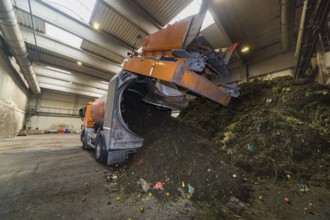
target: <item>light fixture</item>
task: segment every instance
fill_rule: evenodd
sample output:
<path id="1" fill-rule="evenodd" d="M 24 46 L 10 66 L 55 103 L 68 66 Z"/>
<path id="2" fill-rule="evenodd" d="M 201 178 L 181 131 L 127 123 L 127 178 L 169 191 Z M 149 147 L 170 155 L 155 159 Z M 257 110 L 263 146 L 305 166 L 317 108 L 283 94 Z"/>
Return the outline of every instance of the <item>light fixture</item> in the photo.
<path id="1" fill-rule="evenodd" d="M 82 64 L 82 62 L 78 61 L 77 62 L 77 63 L 80 67 Z"/>
<path id="2" fill-rule="evenodd" d="M 244 46 L 241 50 L 242 53 L 247 53 L 250 49 L 250 47 L 248 46 Z"/>
<path id="3" fill-rule="evenodd" d="M 100 24 L 96 22 L 95 22 L 93 24 L 93 28 L 97 30 L 98 28 L 99 30 Z"/>

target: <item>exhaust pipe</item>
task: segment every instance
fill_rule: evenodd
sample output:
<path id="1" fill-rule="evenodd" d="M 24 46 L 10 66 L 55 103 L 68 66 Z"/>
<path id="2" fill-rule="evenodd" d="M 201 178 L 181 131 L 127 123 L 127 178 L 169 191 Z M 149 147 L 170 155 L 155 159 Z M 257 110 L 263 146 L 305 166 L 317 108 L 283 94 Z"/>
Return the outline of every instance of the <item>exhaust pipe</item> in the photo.
<path id="1" fill-rule="evenodd" d="M 23 36 L 20 30 L 12 4 L 10 0 L 0 0 L 0 28 L 4 38 L 11 52 L 14 56 L 18 65 L 19 65 L 21 70 L 25 77 L 29 85 L 32 92 L 35 93 L 40 93 L 40 89 L 39 85 L 37 81 L 35 72 L 28 58 L 28 55 Z"/>

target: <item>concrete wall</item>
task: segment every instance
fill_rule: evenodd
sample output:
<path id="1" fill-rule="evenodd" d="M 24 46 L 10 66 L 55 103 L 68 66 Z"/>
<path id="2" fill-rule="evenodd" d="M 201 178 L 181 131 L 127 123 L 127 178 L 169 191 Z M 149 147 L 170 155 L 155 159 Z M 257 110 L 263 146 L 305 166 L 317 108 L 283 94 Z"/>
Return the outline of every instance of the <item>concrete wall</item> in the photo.
<path id="1" fill-rule="evenodd" d="M 257 62 L 252 63 L 248 65 L 248 75 L 249 80 L 258 78 L 259 79 L 269 79 L 281 76 L 289 75 L 293 76 L 293 69 L 296 64 L 296 60 L 294 56 L 294 51 L 289 51 L 289 52 L 270 57 L 262 59 Z M 236 62 L 235 64 L 231 64 L 230 68 L 232 73 L 232 76 L 224 82 L 230 82 L 241 83 L 247 81 L 246 76 L 247 78 L 247 70 L 246 65 L 241 62 Z"/>
<path id="2" fill-rule="evenodd" d="M 324 53 L 323 51 L 319 50 L 318 49 L 316 56 L 311 59 L 312 67 L 313 71 L 315 74 L 315 81 L 321 84 L 326 85 L 330 85 L 330 52 L 328 52 Z"/>
<path id="3" fill-rule="evenodd" d="M 287 70 L 278 71 L 268 74 L 256 76 L 252 78 L 250 78 L 250 81 L 257 80 L 271 80 L 277 77 L 287 76 L 291 76 L 294 77 L 294 74 L 293 69 L 285 69 Z"/>
<path id="4" fill-rule="evenodd" d="M 32 95 L 29 105 L 30 109 L 34 112 L 28 127 L 32 130 L 38 129 L 39 131 L 56 130 L 60 128 L 67 128 L 73 131 L 80 130 L 81 124 L 81 120 L 79 114 L 79 109 L 86 106 L 89 102 L 94 100 L 93 98 L 85 96 L 74 94 L 48 90 L 43 89 L 41 94 L 37 95 Z"/>
<path id="5" fill-rule="evenodd" d="M 79 112 L 79 109 L 87 105 L 87 103 L 94 100 L 93 98 L 84 96 L 67 93 L 56 91 L 42 89 L 42 93 L 38 95 L 32 95 L 29 105 L 35 108 L 36 113 L 44 115 L 66 116 L 70 116 L 77 117 Z"/>
<path id="6" fill-rule="evenodd" d="M 24 120 L 24 116 L 26 107 L 28 100 L 29 93 L 25 86 L 23 82 L 20 81 L 20 77 L 12 66 L 10 60 L 5 54 L 3 50 L 0 45 L 0 138 L 14 137 L 18 131 L 22 128 Z"/>
<path id="7" fill-rule="evenodd" d="M 249 70 L 249 77 L 254 77 L 267 74 L 271 74 L 276 72 L 280 72 L 284 70 L 289 69 L 295 66 L 296 65 L 296 61 L 294 57 L 294 52 L 292 51 L 287 53 L 278 55 L 264 60 L 259 62 L 253 63 L 250 65 Z"/>
<path id="8" fill-rule="evenodd" d="M 324 55 L 324 59 L 325 65 L 327 72 L 330 72 L 330 50 L 328 53 L 327 51 Z"/>
<path id="9" fill-rule="evenodd" d="M 32 130 L 35 130 L 37 127 L 40 132 L 52 131 L 56 131 L 61 128 L 63 129 L 67 128 L 71 131 L 80 131 L 81 127 L 82 121 L 80 118 L 66 117 L 44 116 L 32 116 L 30 125 Z"/>

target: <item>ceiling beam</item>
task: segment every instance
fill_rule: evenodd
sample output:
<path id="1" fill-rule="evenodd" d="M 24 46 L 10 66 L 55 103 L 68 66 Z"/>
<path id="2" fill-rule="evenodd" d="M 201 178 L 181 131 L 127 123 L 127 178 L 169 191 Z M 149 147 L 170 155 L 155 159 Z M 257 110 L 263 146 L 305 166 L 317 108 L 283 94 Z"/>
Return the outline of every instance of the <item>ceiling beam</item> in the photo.
<path id="1" fill-rule="evenodd" d="M 59 68 L 64 70 L 77 72 L 85 74 L 90 76 L 99 78 L 101 80 L 109 81 L 112 77 L 114 75 L 107 73 L 85 66 L 80 66 L 75 63 L 56 57 L 48 55 L 48 54 L 38 52 L 34 50 L 30 49 L 28 49 L 28 54 L 30 59 L 35 62 Z"/>
<path id="2" fill-rule="evenodd" d="M 212 0 L 210 1 L 209 2 L 209 9 L 213 17 L 215 22 L 219 27 L 223 29 L 228 37 L 228 39 L 234 42 L 241 42 L 245 43 L 246 39 L 246 35 L 238 19 L 233 19 L 233 15 L 236 13 L 234 4 L 230 1 L 220 1 Z"/>
<path id="3" fill-rule="evenodd" d="M 222 35 L 222 36 L 225 40 L 228 45 L 231 45 L 232 43 L 232 42 L 229 37 L 221 23 L 218 17 L 213 15 L 215 15 L 215 13 L 211 7 L 209 10 L 212 15 L 213 18 L 215 23 Z M 203 31 L 200 32 L 203 33 Z"/>
<path id="4" fill-rule="evenodd" d="M 81 85 L 93 88 L 101 89 L 107 92 L 108 88 L 108 84 L 104 83 L 101 82 L 101 81 L 89 76 L 87 76 L 83 74 L 73 72 L 67 73 L 66 73 L 52 69 L 47 68 L 47 67 L 35 64 L 33 66 L 37 75 L 39 80 L 39 76 L 46 77 L 51 79 L 55 79 L 73 83 L 79 85 Z"/>
<path id="5" fill-rule="evenodd" d="M 50 84 L 41 82 L 39 82 L 40 87 L 46 89 L 56 91 L 66 92 L 74 94 L 77 94 L 85 96 L 94 97 L 102 97 L 103 95 L 104 94 L 92 93 L 94 92 L 84 91 L 79 89 L 69 88 L 64 87 Z"/>
<path id="6" fill-rule="evenodd" d="M 96 44 L 117 54 L 123 57 L 126 57 L 128 51 L 132 51 L 130 45 L 124 43 L 109 35 L 99 31 L 94 30 L 90 25 L 77 20 L 73 18 L 38 1 L 34 0 L 30 0 L 31 4 L 32 11 L 34 16 L 44 21 L 73 34 L 81 38 L 89 41 Z M 16 6 L 14 5 L 17 9 L 30 13 L 30 12 L 27 0 L 16 0 Z"/>
<path id="7" fill-rule="evenodd" d="M 77 48 L 69 46 L 52 38 L 40 33 L 36 32 L 35 33 L 36 40 L 38 45 L 35 45 L 34 34 L 32 30 L 28 28 L 21 26 L 21 30 L 26 42 L 44 49 L 52 51 L 82 62 L 88 65 L 92 66 L 96 68 L 110 73 L 115 74 L 121 71 L 121 68 L 119 64 L 112 63 L 112 62 L 102 58 L 96 56 Z"/>
<path id="8" fill-rule="evenodd" d="M 159 30 L 163 27 L 149 15 L 137 4 L 133 1 L 113 0 L 101 0 L 99 1 L 103 3 L 114 10 L 136 26 L 142 30 L 147 34 L 151 34 Z"/>
<path id="9" fill-rule="evenodd" d="M 224 20 L 224 16 L 220 16 L 224 13 L 219 13 L 220 10 L 222 12 L 224 9 L 224 2 L 221 2 L 221 5 L 219 2 L 212 0 L 214 1 L 209 1 L 209 5 L 208 9 L 210 12 L 213 18 L 215 23 L 222 34 L 224 38 L 227 42 L 229 46 L 230 45 L 234 42 L 236 43 L 240 43 L 242 42 L 237 39 L 234 39 L 234 36 L 229 36 L 228 31 L 229 30 L 226 30 L 223 24 Z M 240 60 L 244 61 L 243 60 L 240 53 L 235 50 L 234 54 L 233 55 Z M 239 47 L 241 46 L 240 44 Z"/>
<path id="10" fill-rule="evenodd" d="M 105 95 L 108 93 L 106 92 L 108 91 L 95 88 L 85 86 L 73 83 L 70 83 L 66 81 L 55 79 L 51 79 L 47 77 L 42 76 L 38 76 L 38 82 L 41 83 L 49 85 L 59 86 L 65 88 L 77 90 L 81 91 L 90 92 L 94 94 Z"/>
<path id="11" fill-rule="evenodd" d="M 89 87 L 73 83 L 69 83 L 69 82 L 57 79 L 53 79 L 46 77 L 42 76 L 38 76 L 38 82 L 50 85 L 59 86 L 65 88 L 67 88 L 81 91 L 90 92 L 96 94 L 103 95 L 107 94 L 107 92 L 106 90 L 102 90 L 97 88 Z"/>

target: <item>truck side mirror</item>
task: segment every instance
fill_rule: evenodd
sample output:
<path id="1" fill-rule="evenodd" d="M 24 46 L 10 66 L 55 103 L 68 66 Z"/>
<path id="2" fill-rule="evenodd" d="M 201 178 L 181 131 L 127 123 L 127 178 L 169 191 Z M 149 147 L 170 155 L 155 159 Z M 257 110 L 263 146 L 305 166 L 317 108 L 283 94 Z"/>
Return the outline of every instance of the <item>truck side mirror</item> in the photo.
<path id="1" fill-rule="evenodd" d="M 83 120 L 83 119 L 85 116 L 86 107 L 79 109 L 79 114 L 82 120 Z"/>

